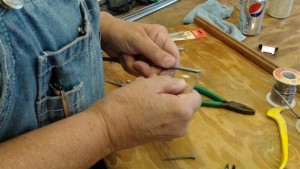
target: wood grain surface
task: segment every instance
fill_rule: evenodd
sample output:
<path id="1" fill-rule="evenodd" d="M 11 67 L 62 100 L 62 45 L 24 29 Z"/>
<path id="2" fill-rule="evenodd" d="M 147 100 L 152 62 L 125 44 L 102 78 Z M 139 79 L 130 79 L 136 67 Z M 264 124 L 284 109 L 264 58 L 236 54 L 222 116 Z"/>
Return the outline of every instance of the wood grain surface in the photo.
<path id="1" fill-rule="evenodd" d="M 276 55 L 272 55 L 267 53 L 262 53 L 262 56 L 266 59 L 277 65 L 279 67 L 289 67 L 300 71 L 300 0 L 294 0 L 293 6 L 291 11 L 291 15 L 287 18 L 283 19 L 279 19 L 269 16 L 266 12 L 264 18 L 261 31 L 258 35 L 254 36 L 247 36 L 246 40 L 241 42 L 251 49 L 258 52 L 259 50 L 258 48 L 259 44 L 269 45 L 278 47 L 279 49 Z M 175 3 L 160 10 L 154 13 L 137 20 L 137 22 L 147 23 L 151 23 L 160 24 L 168 28 L 176 27 L 177 26 L 182 25 L 182 20 L 192 9 L 205 2 L 205 0 L 181 0 Z M 236 7 L 237 7 L 238 0 L 220 0 L 220 2 L 235 9 L 231 17 L 230 17 L 225 20 L 237 26 L 239 18 L 240 12 Z M 269 5 L 269 0 L 267 4 L 266 10 L 267 12 Z M 137 7 L 129 12 L 131 12 L 141 7 Z"/>
<path id="2" fill-rule="evenodd" d="M 271 107 L 266 100 L 266 94 L 270 92 L 275 82 L 273 76 L 225 44 L 209 34 L 207 37 L 196 40 L 190 40 L 177 42 L 177 45 L 185 48 L 181 53 L 183 66 L 199 69 L 203 71 L 199 81 L 197 83 L 211 90 L 229 100 L 237 101 L 245 104 L 255 109 L 257 113 L 253 116 L 248 116 L 235 113 L 224 109 L 200 107 L 189 124 L 188 135 L 169 142 L 160 142 L 143 145 L 117 152 L 107 157 L 106 162 L 109 169 L 219 169 L 223 169 L 227 163 L 231 165 L 234 163 L 237 169 L 275 169 L 279 167 L 281 159 L 281 146 L 280 137 L 277 125 L 274 121 L 266 116 L 266 113 Z M 291 169 L 297 169 L 300 165 L 300 135 L 296 130 L 294 125 L 297 120 L 287 109 L 281 113 L 286 122 L 288 131 L 289 143 L 289 156 L 286 168 Z M 119 79 L 123 81 L 129 80 L 133 81 L 135 78 L 122 70 L 121 66 L 116 63 L 105 63 L 105 74 L 106 80 L 110 80 Z M 173 156 L 191 154 L 196 153 L 196 159 L 189 159 L 168 161 L 164 159 Z M 196 29 L 196 25 L 188 25 L 174 28 L 169 28 L 171 32 Z M 296 102 L 295 111 L 300 113 L 300 97 L 298 92 L 295 97 Z M 117 87 L 107 84 L 106 89 L 107 93 L 113 90 L 117 90 Z"/>

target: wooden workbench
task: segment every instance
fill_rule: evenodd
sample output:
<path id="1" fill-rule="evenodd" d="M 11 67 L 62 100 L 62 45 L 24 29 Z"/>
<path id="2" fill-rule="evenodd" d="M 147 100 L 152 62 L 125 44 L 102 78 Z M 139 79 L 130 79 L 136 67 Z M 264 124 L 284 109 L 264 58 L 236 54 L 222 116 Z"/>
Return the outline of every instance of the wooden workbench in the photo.
<path id="1" fill-rule="evenodd" d="M 121 151 L 107 157 L 106 162 L 109 169 L 200 169 L 224 168 L 227 163 L 234 164 L 239 169 L 255 168 L 260 169 L 277 169 L 281 160 L 281 149 L 279 133 L 276 123 L 265 115 L 267 111 L 271 106 L 267 103 L 265 96 L 271 89 L 275 82 L 271 72 L 275 67 L 289 67 L 300 70 L 300 25 L 299 15 L 300 2 L 295 0 L 290 17 L 283 19 L 277 19 L 265 14 L 262 29 L 259 35 L 247 37 L 240 45 L 214 29 L 210 29 L 201 19 L 197 24 L 206 28 L 209 33 L 208 37 L 202 39 L 178 42 L 176 43 L 186 49 L 181 53 L 182 65 L 204 70 L 199 83 L 230 100 L 235 100 L 246 104 L 256 109 L 256 116 L 245 116 L 221 109 L 201 107 L 195 114 L 189 126 L 188 135 L 170 142 L 163 142 L 148 144 Z M 138 20 L 137 22 L 162 24 L 172 32 L 195 29 L 196 25 L 180 26 L 185 15 L 198 5 L 202 4 L 206 0 L 181 0 L 174 4 Z M 287 124 L 289 140 L 289 158 L 286 168 L 297 169 L 300 165 L 300 135 L 296 130 L 294 126 L 297 119 L 288 111 L 283 111 L 282 115 Z M 118 64 L 105 63 L 106 78 L 118 78 L 122 80 L 134 80 L 133 76 L 128 75 Z M 279 47 L 279 51 L 275 56 L 263 53 L 258 53 L 258 44 L 265 44 Z M 168 157 L 189 154 L 193 153 L 197 155 L 195 160 L 190 159 L 170 161 L 163 160 Z M 239 11 L 235 8 L 232 16 L 226 20 L 236 25 L 238 25 Z M 300 98 L 299 93 L 295 96 L 296 104 L 295 111 L 300 113 Z M 227 5 L 236 7 L 237 0 L 219 0 Z M 113 86 L 107 85 L 106 91 L 116 90 Z"/>
<path id="2" fill-rule="evenodd" d="M 263 21 L 263 25 L 260 33 L 256 36 L 248 36 L 246 40 L 242 42 L 244 44 L 254 51 L 259 51 L 258 47 L 260 43 L 261 44 L 275 46 L 279 48 L 278 52 L 275 56 L 269 54 L 263 53 L 262 56 L 273 63 L 280 67 L 288 67 L 296 69 L 300 71 L 300 5 L 300 1 L 294 0 L 294 2 L 291 13 L 290 17 L 284 19 L 280 19 L 274 18 L 270 16 L 266 13 Z M 156 12 L 152 14 L 138 20 L 136 22 L 161 24 L 168 28 L 176 27 L 182 25 L 182 21 L 185 16 L 194 8 L 199 5 L 205 2 L 205 0 L 181 0 Z M 225 20 L 238 26 L 239 12 L 236 7 L 239 0 L 219 0 L 225 5 L 234 7 L 234 11 L 231 17 Z M 269 0 L 267 4 L 267 10 L 269 5 Z"/>
<path id="3" fill-rule="evenodd" d="M 182 60 L 181 65 L 203 70 L 203 73 L 198 83 L 225 97 L 225 99 L 237 101 L 245 104 L 255 109 L 257 113 L 253 116 L 248 116 L 239 114 L 223 109 L 202 107 L 198 109 L 190 123 L 187 135 L 169 142 L 158 142 L 144 145 L 117 152 L 107 157 L 106 162 L 109 169 L 219 169 L 223 169 L 228 162 L 232 167 L 233 163 L 239 169 L 277 169 L 281 160 L 281 145 L 279 131 L 276 122 L 266 116 L 267 109 L 272 108 L 266 100 L 266 94 L 271 91 L 275 81 L 269 70 L 275 65 L 261 60 L 251 61 L 245 56 L 247 52 L 242 53 L 232 48 L 212 34 L 208 33 L 207 37 L 196 40 L 190 40 L 177 42 L 178 46 L 184 47 L 184 51 L 181 52 Z M 286 122 L 288 131 L 289 143 L 289 158 L 286 168 L 293 169 L 299 168 L 300 164 L 300 135 L 296 130 L 294 126 L 297 119 L 288 111 L 286 110 L 281 113 Z M 121 66 L 115 63 L 105 63 L 105 75 L 108 80 L 119 79 L 123 81 L 130 80 L 134 80 L 134 77 L 129 75 L 122 70 Z M 175 160 L 171 161 L 163 160 L 169 157 L 190 154 L 196 154 L 196 159 Z M 186 25 L 168 29 L 172 32 L 176 32 L 186 30 L 193 30 L 199 26 L 193 25 Z M 300 96 L 298 92 L 295 98 L 296 102 L 295 111 L 300 113 Z M 107 84 L 106 88 L 107 92 L 118 88 Z M 257 62 L 264 62 L 259 67 Z M 253 54 L 250 49 L 247 54 Z"/>

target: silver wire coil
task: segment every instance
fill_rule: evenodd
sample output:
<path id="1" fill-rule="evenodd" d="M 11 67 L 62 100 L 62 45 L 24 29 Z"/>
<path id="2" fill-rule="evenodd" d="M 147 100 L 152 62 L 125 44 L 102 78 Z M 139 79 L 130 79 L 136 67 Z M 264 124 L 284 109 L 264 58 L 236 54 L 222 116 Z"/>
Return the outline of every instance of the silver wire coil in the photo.
<path id="1" fill-rule="evenodd" d="M 296 94 L 297 90 L 297 86 L 293 85 L 289 85 L 281 82 L 280 81 L 276 81 L 276 83 L 273 87 L 272 92 L 271 90 L 271 95 L 270 97 L 273 102 L 281 106 L 287 106 L 287 103 L 283 100 L 285 99 L 290 105 L 293 102 L 295 94 Z"/>

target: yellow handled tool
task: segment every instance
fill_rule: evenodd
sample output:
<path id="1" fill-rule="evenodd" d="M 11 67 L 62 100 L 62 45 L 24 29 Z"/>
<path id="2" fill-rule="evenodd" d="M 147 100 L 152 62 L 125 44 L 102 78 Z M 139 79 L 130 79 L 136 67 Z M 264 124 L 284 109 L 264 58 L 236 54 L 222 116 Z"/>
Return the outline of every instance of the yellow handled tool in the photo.
<path id="1" fill-rule="evenodd" d="M 285 165 L 287 164 L 288 158 L 288 138 L 287 129 L 285 121 L 281 115 L 280 112 L 285 109 L 282 107 L 275 107 L 270 109 L 269 109 L 266 115 L 274 120 L 275 120 L 278 125 L 281 139 L 282 149 L 282 155 L 281 164 L 279 168 L 280 169 L 284 169 Z"/>

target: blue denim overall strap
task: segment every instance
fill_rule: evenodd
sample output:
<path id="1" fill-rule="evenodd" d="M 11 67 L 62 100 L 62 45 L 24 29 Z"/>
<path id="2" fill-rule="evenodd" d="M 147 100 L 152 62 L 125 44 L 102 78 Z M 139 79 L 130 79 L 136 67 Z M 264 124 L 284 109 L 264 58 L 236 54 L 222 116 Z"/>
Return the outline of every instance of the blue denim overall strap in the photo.
<path id="1" fill-rule="evenodd" d="M 49 84 L 53 68 L 57 68 L 67 96 L 70 114 L 74 114 L 82 111 L 93 104 L 104 95 L 103 69 L 102 64 L 99 31 L 99 8 L 97 0 L 24 0 L 24 5 L 22 9 L 14 10 L 6 10 L 0 7 L 0 142 L 37 128 L 64 118 L 63 108 L 62 104 L 61 97 L 54 94 Z M 78 28 L 84 31 L 78 32 Z"/>

